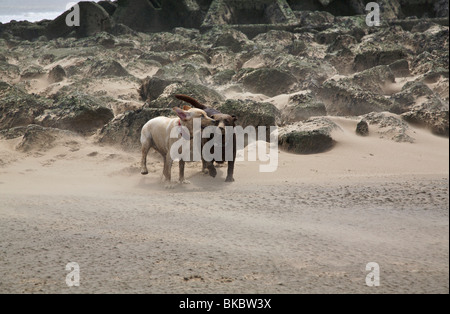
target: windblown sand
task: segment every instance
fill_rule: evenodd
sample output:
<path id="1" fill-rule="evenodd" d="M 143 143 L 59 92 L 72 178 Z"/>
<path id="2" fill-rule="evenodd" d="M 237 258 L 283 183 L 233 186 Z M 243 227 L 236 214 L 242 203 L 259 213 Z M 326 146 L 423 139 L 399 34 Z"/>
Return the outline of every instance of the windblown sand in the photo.
<path id="1" fill-rule="evenodd" d="M 140 151 L 125 152 L 113 147 L 96 145 L 92 139 L 72 138 L 47 151 L 17 152 L 14 148 L 20 139 L 0 141 L 0 293 L 449 293 L 449 164 L 449 139 L 437 137 L 424 130 L 412 128 L 416 143 L 398 143 L 372 135 L 363 139 L 354 133 L 357 121 L 343 118 L 331 118 L 342 128 L 334 134 L 337 144 L 330 152 L 314 155 L 295 155 L 279 152 L 279 169 L 273 173 L 259 173 L 259 162 L 240 162 L 236 164 L 235 183 L 224 183 L 226 168 L 219 168 L 219 175 L 214 179 L 201 173 L 200 163 L 190 163 L 186 169 L 191 185 L 182 185 L 167 191 L 161 182 L 162 160 L 152 152 L 149 159 L 150 174 L 144 177 L 139 174 Z M 80 287 L 66 286 L 66 265 L 71 261 L 80 265 Z M 380 287 L 366 286 L 366 265 L 371 261 L 380 265 Z M 178 166 L 175 162 L 172 175 L 177 178 Z"/>

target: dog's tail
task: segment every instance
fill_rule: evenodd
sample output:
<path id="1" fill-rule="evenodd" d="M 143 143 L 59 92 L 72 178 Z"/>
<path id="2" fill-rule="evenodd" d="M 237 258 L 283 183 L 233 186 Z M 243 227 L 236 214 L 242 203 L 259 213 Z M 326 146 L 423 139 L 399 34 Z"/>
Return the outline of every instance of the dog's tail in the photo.
<path id="1" fill-rule="evenodd" d="M 207 108 L 205 105 L 201 104 L 196 100 L 191 97 L 184 95 L 178 94 L 173 96 L 177 98 L 178 99 L 184 101 L 199 109 L 201 109 L 203 110 Z"/>

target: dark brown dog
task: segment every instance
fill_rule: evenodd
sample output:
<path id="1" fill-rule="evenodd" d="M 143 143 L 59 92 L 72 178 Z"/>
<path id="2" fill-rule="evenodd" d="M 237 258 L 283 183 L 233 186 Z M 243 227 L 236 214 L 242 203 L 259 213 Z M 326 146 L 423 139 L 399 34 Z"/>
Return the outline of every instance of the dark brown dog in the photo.
<path id="1" fill-rule="evenodd" d="M 173 95 L 177 98 L 190 104 L 194 107 L 204 110 L 208 116 L 216 121 L 216 125 L 221 129 L 222 133 L 222 142 L 225 143 L 225 127 L 230 126 L 234 128 L 237 117 L 233 115 L 224 114 L 213 108 L 207 107 L 191 97 L 184 95 Z M 228 162 L 228 166 L 227 173 L 226 182 L 234 182 L 234 167 L 236 156 L 236 136 L 237 135 L 233 134 L 233 160 Z M 211 162 L 206 162 L 202 157 L 203 170 L 208 169 L 209 173 L 212 177 L 216 176 L 217 172 L 214 166 L 214 160 Z M 220 164 L 223 164 L 225 159 L 225 145 L 223 145 L 222 152 L 222 161 L 215 161 Z M 203 144 L 210 139 L 205 139 L 201 142 Z"/>

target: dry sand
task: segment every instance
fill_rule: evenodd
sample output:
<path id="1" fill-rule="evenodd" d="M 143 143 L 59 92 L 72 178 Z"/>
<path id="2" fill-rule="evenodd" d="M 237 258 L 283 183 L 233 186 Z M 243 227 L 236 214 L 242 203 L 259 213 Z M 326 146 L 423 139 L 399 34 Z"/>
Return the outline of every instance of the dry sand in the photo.
<path id="1" fill-rule="evenodd" d="M 449 258 L 448 139 L 433 136 L 428 131 L 412 128 L 416 143 L 398 143 L 372 135 L 366 138 L 355 135 L 356 119 L 331 118 L 342 128 L 333 135 L 338 143 L 330 152 L 314 155 L 295 155 L 279 152 L 279 169 L 273 173 L 259 173 L 259 162 L 239 162 L 236 167 L 234 184 L 224 183 L 225 168 L 220 168 L 216 179 L 201 174 L 199 162 L 188 164 L 187 175 L 192 184 L 178 186 L 173 190 L 165 190 L 161 181 L 162 165 L 160 157 L 152 153 L 149 159 L 150 174 L 144 177 L 139 174 L 139 151 L 125 152 L 113 147 L 96 145 L 91 138 L 62 138 L 57 146 L 47 151 L 17 152 L 14 148 L 20 139 L 0 141 L 0 293 L 449 293 Z M 369 261 L 380 264 L 380 287 L 366 287 L 366 265 Z M 80 265 L 80 286 L 68 288 L 65 265 L 74 261 Z M 177 179 L 177 163 L 172 172 Z"/>

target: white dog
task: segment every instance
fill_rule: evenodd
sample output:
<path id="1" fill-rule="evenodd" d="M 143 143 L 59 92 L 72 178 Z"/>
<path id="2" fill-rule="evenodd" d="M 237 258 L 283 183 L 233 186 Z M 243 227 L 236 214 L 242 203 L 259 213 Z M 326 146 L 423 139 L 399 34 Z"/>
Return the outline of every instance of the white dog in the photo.
<path id="1" fill-rule="evenodd" d="M 208 117 L 204 110 L 193 108 L 184 105 L 183 109 L 176 107 L 172 109 L 177 113 L 179 118 L 158 117 L 150 120 L 143 127 L 141 133 L 142 154 L 141 165 L 141 174 L 145 175 L 149 173 L 146 165 L 147 157 L 150 148 L 153 148 L 161 154 L 164 160 L 164 167 L 163 174 L 166 180 L 170 185 L 171 179 L 171 170 L 173 162 L 170 152 L 172 146 L 181 136 L 192 140 L 193 136 L 193 119 L 200 118 L 202 128 L 216 124 L 214 119 Z M 188 183 L 184 177 L 185 160 L 179 160 L 179 183 Z M 173 128 L 178 128 L 179 131 L 178 138 L 171 138 L 170 135 Z M 189 133 L 183 131 L 183 127 L 186 127 L 189 131 Z"/>

